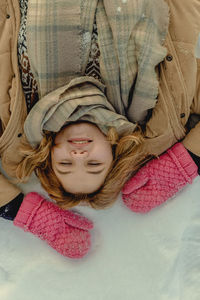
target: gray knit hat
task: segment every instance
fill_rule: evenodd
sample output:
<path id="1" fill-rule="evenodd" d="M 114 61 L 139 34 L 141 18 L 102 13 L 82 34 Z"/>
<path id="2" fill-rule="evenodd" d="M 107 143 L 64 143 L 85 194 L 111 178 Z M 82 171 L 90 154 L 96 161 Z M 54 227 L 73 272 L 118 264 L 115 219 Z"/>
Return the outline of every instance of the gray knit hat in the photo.
<path id="1" fill-rule="evenodd" d="M 110 127 L 114 127 L 120 136 L 124 134 L 124 133 L 129 134 L 133 132 L 136 126 L 137 125 L 128 121 L 126 117 L 116 113 L 114 108 L 108 101 L 105 95 L 105 86 L 98 81 L 91 77 L 84 76 L 74 79 L 68 84 L 59 88 L 43 97 L 37 102 L 28 115 L 24 125 L 25 134 L 30 144 L 34 147 L 39 144 L 43 136 L 43 130 L 49 130 L 47 131 L 57 132 L 65 125 L 70 122 L 74 122 L 82 120 L 91 122 L 97 125 L 102 132 L 106 135 Z"/>

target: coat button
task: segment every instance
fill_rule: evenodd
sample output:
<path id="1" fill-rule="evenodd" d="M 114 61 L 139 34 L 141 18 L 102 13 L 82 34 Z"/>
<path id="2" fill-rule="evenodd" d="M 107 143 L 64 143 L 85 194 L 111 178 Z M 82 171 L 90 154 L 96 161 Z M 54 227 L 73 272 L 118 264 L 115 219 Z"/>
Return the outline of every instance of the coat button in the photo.
<path id="1" fill-rule="evenodd" d="M 19 139 L 22 135 L 22 133 L 19 133 L 17 136 Z"/>
<path id="2" fill-rule="evenodd" d="M 185 113 L 181 113 L 180 116 L 180 118 L 184 118 L 185 117 Z"/>
<path id="3" fill-rule="evenodd" d="M 166 60 L 170 62 L 171 61 L 173 60 L 173 56 L 169 54 L 169 55 L 166 56 Z"/>
<path id="4" fill-rule="evenodd" d="M 6 18 L 9 19 L 10 17 L 9 13 L 8 15 L 7 13 Z"/>

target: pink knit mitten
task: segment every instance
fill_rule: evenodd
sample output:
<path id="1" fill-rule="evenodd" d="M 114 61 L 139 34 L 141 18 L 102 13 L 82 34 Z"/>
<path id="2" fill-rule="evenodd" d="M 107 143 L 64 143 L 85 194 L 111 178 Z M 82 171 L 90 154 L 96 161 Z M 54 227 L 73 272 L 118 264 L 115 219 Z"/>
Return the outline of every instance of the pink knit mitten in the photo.
<path id="1" fill-rule="evenodd" d="M 125 185 L 122 191 L 122 197 L 124 202 L 128 208 L 135 212 L 144 213 L 148 212 L 153 208 L 161 204 L 174 195 L 188 183 L 192 183 L 192 180 L 198 175 L 197 171 L 197 167 L 187 151 L 181 143 L 177 143 L 165 153 L 158 158 L 152 160 L 139 170 L 136 175 L 131 178 Z"/>
<path id="2" fill-rule="evenodd" d="M 81 216 L 68 210 L 63 210 L 51 202 L 48 201 L 39 194 L 33 192 L 26 195 L 14 220 L 14 225 L 20 227 L 25 231 L 28 231 L 39 237 L 40 239 L 44 240 L 53 248 L 63 255 L 72 258 L 81 258 L 87 253 L 90 247 L 90 235 L 88 230 L 93 228 L 93 223 L 84 217 Z"/>

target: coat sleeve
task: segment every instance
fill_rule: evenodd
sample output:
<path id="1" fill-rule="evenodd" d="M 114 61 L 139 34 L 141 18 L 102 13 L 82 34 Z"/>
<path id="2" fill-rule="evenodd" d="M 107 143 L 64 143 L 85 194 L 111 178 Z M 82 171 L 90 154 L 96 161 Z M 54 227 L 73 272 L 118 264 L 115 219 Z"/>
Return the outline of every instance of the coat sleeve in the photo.
<path id="1" fill-rule="evenodd" d="M 21 191 L 18 187 L 14 185 L 1 173 L 0 174 L 0 207 L 1 207 L 13 200 L 17 195 L 21 193 Z"/>
<path id="2" fill-rule="evenodd" d="M 10 93 L 12 92 L 11 88 L 14 73 L 13 72 L 13 67 L 11 57 L 12 57 L 12 53 L 10 49 L 16 42 L 17 34 L 16 36 L 16 31 L 19 25 L 20 21 L 19 17 L 16 20 L 15 11 L 17 11 L 17 16 L 21 16 L 20 13 L 17 1 L 12 1 L 0 0 L 0 84 L 1 82 L 0 89 L 0 135 L 7 125 L 10 117 L 10 112 L 11 108 L 10 101 Z M 1 207 L 13 200 L 21 192 L 19 188 L 12 184 L 0 171 L 0 207 Z"/>
<path id="3" fill-rule="evenodd" d="M 186 148 L 187 149 L 193 153 L 198 156 L 200 156 L 200 121 L 198 121 L 194 127 L 194 128 L 191 129 L 182 142 L 183 144 Z M 198 120 L 200 120 L 200 59 L 197 59 L 197 64 L 198 68 L 197 75 L 196 88 L 196 92 L 193 103 L 191 107 L 191 117 L 193 113 L 195 115 L 196 115 Z"/>

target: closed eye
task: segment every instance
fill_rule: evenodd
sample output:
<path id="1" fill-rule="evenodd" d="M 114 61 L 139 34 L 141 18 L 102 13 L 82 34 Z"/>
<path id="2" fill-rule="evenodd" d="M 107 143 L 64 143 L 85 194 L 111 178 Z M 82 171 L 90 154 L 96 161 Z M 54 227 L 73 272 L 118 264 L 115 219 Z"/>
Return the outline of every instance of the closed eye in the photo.
<path id="1" fill-rule="evenodd" d="M 72 163 L 68 162 L 61 162 L 58 164 L 66 166 L 67 165 L 72 165 Z"/>
<path id="2" fill-rule="evenodd" d="M 89 166 L 97 166 L 102 165 L 102 163 L 88 163 Z"/>

